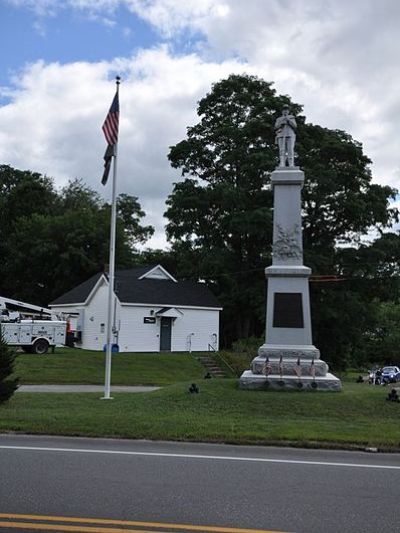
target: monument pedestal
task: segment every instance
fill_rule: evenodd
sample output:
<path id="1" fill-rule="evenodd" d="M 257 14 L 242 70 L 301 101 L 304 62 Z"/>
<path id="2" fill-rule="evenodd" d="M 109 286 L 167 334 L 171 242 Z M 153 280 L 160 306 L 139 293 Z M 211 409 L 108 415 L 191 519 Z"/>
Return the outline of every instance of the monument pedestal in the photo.
<path id="1" fill-rule="evenodd" d="M 341 383 L 339 379 L 332 374 L 328 373 L 324 376 L 316 378 L 315 379 L 309 376 L 302 376 L 301 378 L 291 375 L 283 375 L 282 377 L 278 375 L 271 375 L 267 377 L 257 374 L 252 373 L 249 369 L 242 374 L 239 384 L 241 389 L 260 390 L 300 390 L 323 391 L 341 391 Z"/>
<path id="2" fill-rule="evenodd" d="M 313 345 L 312 340 L 309 288 L 309 280 L 311 269 L 303 265 L 303 253 L 301 221 L 301 191 L 304 181 L 304 173 L 296 167 L 279 167 L 270 175 L 274 194 L 273 264 L 265 270 L 267 282 L 266 341 L 259 349 L 257 357 L 252 361 L 251 369 L 243 373 L 239 381 L 240 388 L 249 389 L 265 389 L 269 388 L 278 390 L 293 389 L 341 390 L 341 381 L 328 372 L 328 365 L 320 359 L 319 350 Z"/>

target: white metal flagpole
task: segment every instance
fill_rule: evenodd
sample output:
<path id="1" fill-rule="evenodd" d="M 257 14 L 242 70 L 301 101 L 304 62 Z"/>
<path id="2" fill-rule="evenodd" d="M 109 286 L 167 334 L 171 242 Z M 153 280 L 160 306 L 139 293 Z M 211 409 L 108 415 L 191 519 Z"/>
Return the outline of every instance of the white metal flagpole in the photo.
<path id="1" fill-rule="evenodd" d="M 109 259 L 109 282 L 108 299 L 107 322 L 106 352 L 105 365 L 105 376 L 104 395 L 102 399 L 112 399 L 110 394 L 111 388 L 111 375 L 112 349 L 114 316 L 113 315 L 115 311 L 114 306 L 114 300 L 115 296 L 114 291 L 115 269 L 115 256 L 116 234 L 116 219 L 117 213 L 116 198 L 117 166 L 118 141 L 114 144 L 113 163 L 112 194 L 111 213 L 110 238 Z M 120 79 L 117 75 L 116 81 L 117 87 L 117 98 L 118 96 Z"/>

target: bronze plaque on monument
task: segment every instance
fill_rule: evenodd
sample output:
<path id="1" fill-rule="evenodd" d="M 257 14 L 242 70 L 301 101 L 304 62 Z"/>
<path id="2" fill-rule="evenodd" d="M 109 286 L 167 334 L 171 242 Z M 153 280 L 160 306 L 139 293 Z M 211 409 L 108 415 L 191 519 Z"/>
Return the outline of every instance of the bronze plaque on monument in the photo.
<path id="1" fill-rule="evenodd" d="M 302 298 L 302 293 L 274 293 L 273 327 L 278 328 L 303 328 L 304 324 Z"/>

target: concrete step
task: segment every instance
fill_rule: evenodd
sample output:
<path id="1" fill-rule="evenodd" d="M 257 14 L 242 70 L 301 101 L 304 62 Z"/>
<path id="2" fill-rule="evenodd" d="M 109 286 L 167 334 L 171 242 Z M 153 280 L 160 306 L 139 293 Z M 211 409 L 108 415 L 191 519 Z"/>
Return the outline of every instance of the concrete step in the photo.
<path id="1" fill-rule="evenodd" d="M 205 356 L 199 356 L 195 358 L 205 367 L 205 368 L 209 373 L 215 377 L 219 378 L 226 377 L 226 374 L 224 370 L 217 364 L 215 360 L 209 357 Z"/>

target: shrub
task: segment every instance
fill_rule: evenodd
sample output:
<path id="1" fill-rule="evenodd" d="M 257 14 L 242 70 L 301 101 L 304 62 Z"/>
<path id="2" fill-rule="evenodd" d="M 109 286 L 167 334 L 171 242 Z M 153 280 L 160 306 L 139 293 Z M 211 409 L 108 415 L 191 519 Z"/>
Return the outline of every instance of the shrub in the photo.
<path id="1" fill-rule="evenodd" d="M 16 351 L 9 347 L 0 332 L 0 404 L 6 402 L 12 395 L 18 387 L 18 378 L 10 378 L 14 371 L 14 364 L 16 356 Z"/>

